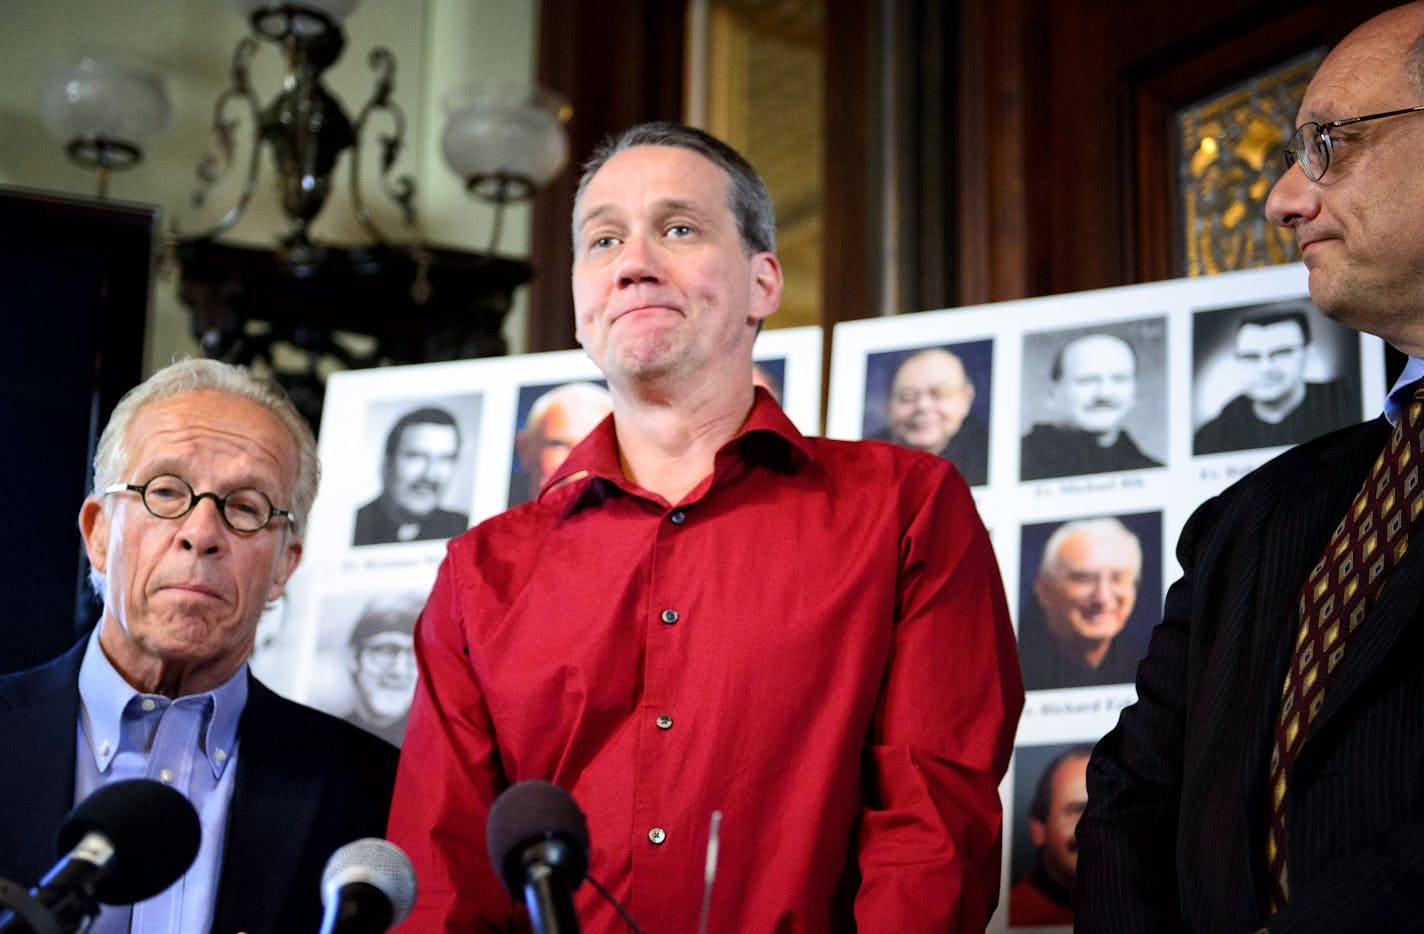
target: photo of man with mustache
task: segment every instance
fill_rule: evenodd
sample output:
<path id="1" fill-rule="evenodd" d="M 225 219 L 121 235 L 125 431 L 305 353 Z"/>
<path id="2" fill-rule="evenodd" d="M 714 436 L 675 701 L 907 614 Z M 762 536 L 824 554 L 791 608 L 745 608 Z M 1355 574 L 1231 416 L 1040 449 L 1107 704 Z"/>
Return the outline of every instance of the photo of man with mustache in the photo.
<path id="1" fill-rule="evenodd" d="M 465 531 L 469 524 L 467 514 L 441 508 L 441 503 L 459 462 L 461 439 L 458 423 L 451 413 L 439 407 L 422 407 L 406 413 L 398 419 L 387 435 L 382 462 L 382 490 L 378 496 L 357 511 L 353 539 L 353 546 L 446 539 Z"/>
<path id="2" fill-rule="evenodd" d="M 1144 453 L 1123 425 L 1138 402 L 1138 355 L 1133 345 L 1123 338 L 1107 333 L 1090 333 L 1063 344 L 1054 355 L 1050 372 L 1049 421 L 1034 424 L 1021 441 L 1021 480 L 1028 480 L 1159 467 L 1164 464 Z"/>

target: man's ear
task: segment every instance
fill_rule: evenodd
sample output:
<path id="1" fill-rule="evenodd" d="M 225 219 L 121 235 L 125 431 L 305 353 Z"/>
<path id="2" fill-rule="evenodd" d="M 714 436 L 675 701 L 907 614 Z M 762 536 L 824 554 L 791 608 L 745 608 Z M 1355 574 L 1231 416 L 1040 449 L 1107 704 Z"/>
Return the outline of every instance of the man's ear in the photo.
<path id="1" fill-rule="evenodd" d="M 273 581 L 267 596 L 267 602 L 275 602 L 283 593 L 287 582 L 299 564 L 303 549 L 302 543 L 296 539 L 288 542 L 285 551 L 274 558 L 278 565 Z"/>
<path id="2" fill-rule="evenodd" d="M 1032 589 L 1036 599 L 1041 606 L 1045 605 L 1044 595 L 1047 585 L 1046 576 L 1041 569 L 1039 573 L 1035 578 L 1032 584 Z"/>
<path id="3" fill-rule="evenodd" d="M 533 465 L 537 463 L 537 448 L 536 441 L 527 426 L 516 431 L 514 445 L 517 459 L 526 472 L 533 473 Z"/>
<path id="4" fill-rule="evenodd" d="M 763 321 L 779 308 L 783 285 L 783 275 L 779 261 L 775 254 L 770 252 L 762 252 L 753 255 L 751 259 L 752 269 L 750 316 L 754 322 Z"/>
<path id="5" fill-rule="evenodd" d="M 107 551 L 110 532 L 110 517 L 105 513 L 103 500 L 92 495 L 83 502 L 78 519 L 79 528 L 91 566 L 100 573 L 107 573 Z"/>
<path id="6" fill-rule="evenodd" d="M 1029 831 L 1031 840 L 1035 848 L 1040 849 L 1045 845 L 1047 833 L 1045 823 L 1034 818 L 1030 818 L 1029 823 Z"/>

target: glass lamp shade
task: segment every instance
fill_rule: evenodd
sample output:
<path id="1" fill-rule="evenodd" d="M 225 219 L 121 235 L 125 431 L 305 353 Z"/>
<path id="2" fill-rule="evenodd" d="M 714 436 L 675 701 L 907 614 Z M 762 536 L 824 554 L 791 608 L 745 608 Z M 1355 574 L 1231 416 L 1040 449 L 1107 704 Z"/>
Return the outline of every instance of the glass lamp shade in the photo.
<path id="1" fill-rule="evenodd" d="M 73 64 L 62 66 L 51 72 L 44 87 L 41 104 L 41 117 L 49 132 L 73 151 L 86 141 L 130 151 L 114 161 L 119 163 L 136 162 L 144 147 L 167 131 L 171 114 L 170 102 L 163 80 L 152 72 L 86 57 Z"/>
<path id="2" fill-rule="evenodd" d="M 295 2 L 283 2 L 279 0 L 229 0 L 230 5 L 261 32 L 277 39 L 288 29 L 300 36 L 316 36 L 326 31 L 328 23 L 340 27 L 356 8 L 362 0 L 299 0 Z M 319 19 L 303 13 L 316 13 L 323 19 Z"/>
<path id="3" fill-rule="evenodd" d="M 492 201 L 522 200 L 532 195 L 534 189 L 547 183 L 565 167 L 570 152 L 565 123 L 569 106 L 553 93 L 537 88 L 494 88 L 490 89 L 466 89 L 453 93 L 448 102 L 449 114 L 441 142 L 444 160 L 474 194 Z"/>

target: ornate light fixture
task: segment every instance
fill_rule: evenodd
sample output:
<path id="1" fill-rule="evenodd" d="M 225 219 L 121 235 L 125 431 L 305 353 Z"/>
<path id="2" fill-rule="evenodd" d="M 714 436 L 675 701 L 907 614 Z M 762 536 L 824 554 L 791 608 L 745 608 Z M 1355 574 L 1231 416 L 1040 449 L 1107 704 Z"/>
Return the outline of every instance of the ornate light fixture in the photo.
<path id="1" fill-rule="evenodd" d="M 393 97 L 396 63 L 392 52 L 376 47 L 367 58 L 376 80 L 370 97 L 352 119 L 323 83 L 323 74 L 341 55 L 347 42 L 341 26 L 361 0 L 229 0 L 253 29 L 234 49 L 228 86 L 214 104 L 213 128 L 217 148 L 200 162 L 194 206 L 205 206 L 217 185 L 245 161 L 240 189 L 222 217 L 200 233 L 172 232 L 168 246 L 180 273 L 179 296 L 192 312 L 194 332 L 206 354 L 235 362 L 263 361 L 286 385 L 301 409 L 316 421 L 322 394 L 321 366 L 365 367 L 387 362 L 419 362 L 501 354 L 507 349 L 500 330 L 516 288 L 533 275 L 526 262 L 494 256 L 503 206 L 529 197 L 567 163 L 566 108 L 536 91 L 456 92 L 441 143 L 445 158 L 475 196 L 495 206 L 494 236 L 485 254 L 429 244 L 419 232 L 413 179 L 394 172 L 405 141 L 406 119 Z M 255 193 L 263 151 L 270 153 L 287 227 L 272 250 L 237 245 L 218 240 L 243 214 Z M 369 242 L 353 246 L 314 240 L 312 226 L 331 194 L 344 155 L 354 215 Z M 287 65 L 279 94 L 263 105 L 249 78 L 254 57 L 264 41 L 280 47 Z M 395 238 L 379 227 L 362 191 L 362 178 L 373 174 L 406 228 Z M 337 332 L 374 337 L 358 350 Z M 273 354 L 279 344 L 299 350 L 300 365 L 291 365 L 292 354 Z M 362 159 L 375 155 L 374 173 L 363 174 Z M 242 129 L 250 133 L 250 148 L 238 153 Z M 67 139 L 88 138 L 71 127 Z M 133 161 L 142 152 L 134 142 Z"/>

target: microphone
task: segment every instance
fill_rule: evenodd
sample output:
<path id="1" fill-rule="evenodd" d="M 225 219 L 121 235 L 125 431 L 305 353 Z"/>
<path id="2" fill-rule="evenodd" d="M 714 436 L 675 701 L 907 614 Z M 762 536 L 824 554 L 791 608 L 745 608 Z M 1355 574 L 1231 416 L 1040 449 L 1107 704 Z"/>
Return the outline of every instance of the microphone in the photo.
<path id="1" fill-rule="evenodd" d="M 587 872 L 589 857 L 589 835 L 585 817 L 569 793 L 555 784 L 542 780 L 525 780 L 512 785 L 497 798 L 490 810 L 487 826 L 487 846 L 491 861 L 510 895 L 518 900 L 521 890 L 536 934 L 577 934 L 580 930 L 571 897 Z"/>
<path id="2" fill-rule="evenodd" d="M 0 912 L 0 933 L 9 934 L 52 931 L 65 934 L 77 931 L 86 918 L 97 913 L 97 902 L 119 906 L 147 899 L 166 889 L 190 867 L 198 851 L 202 831 L 195 809 L 181 793 L 155 780 L 137 779 L 109 783 L 95 791 L 64 818 L 56 843 L 62 859 L 27 893 L 14 889 L 5 893 L 10 911 Z"/>
<path id="3" fill-rule="evenodd" d="M 321 882 L 321 895 L 324 910 L 320 934 L 379 934 L 406 919 L 416 899 L 416 876 L 410 860 L 400 848 L 384 839 L 371 837 L 359 839 L 342 846 L 332 854 L 325 867 Z"/>

